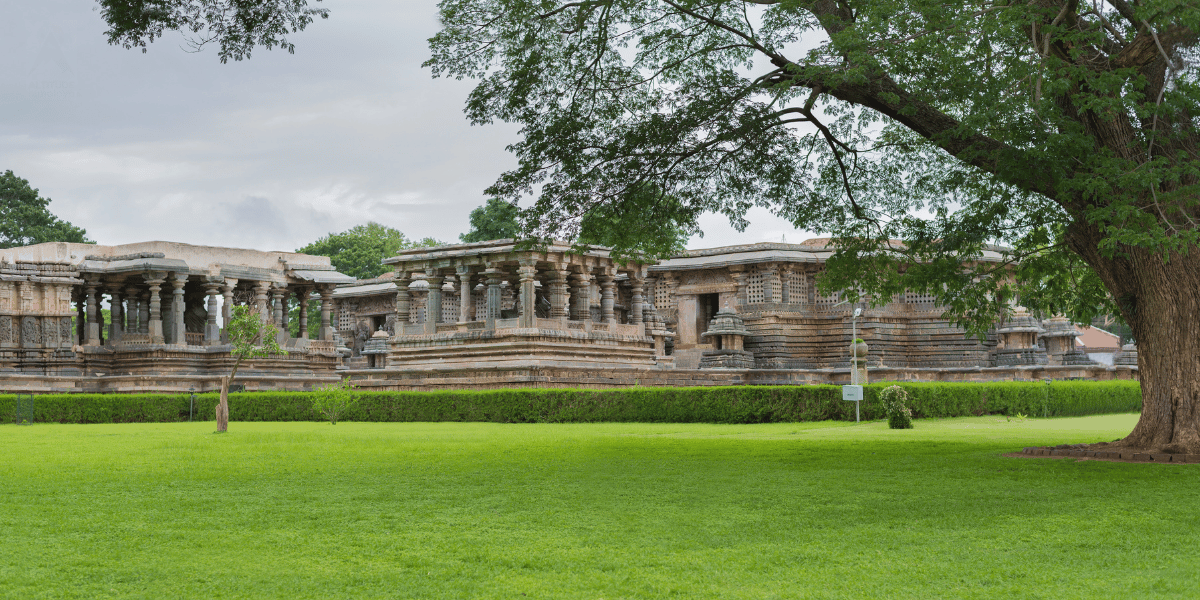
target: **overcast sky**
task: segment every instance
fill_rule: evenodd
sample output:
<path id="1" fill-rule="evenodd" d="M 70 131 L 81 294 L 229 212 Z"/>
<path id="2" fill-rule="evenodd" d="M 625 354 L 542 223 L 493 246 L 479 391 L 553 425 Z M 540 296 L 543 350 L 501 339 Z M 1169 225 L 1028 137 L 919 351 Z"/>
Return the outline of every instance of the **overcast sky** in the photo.
<path id="1" fill-rule="evenodd" d="M 105 245 L 156 240 L 292 251 L 324 235 L 372 220 L 397 228 L 412 238 L 430 236 L 451 242 L 468 229 L 468 213 L 486 200 L 481 191 L 516 162 L 503 148 L 517 139 L 516 126 L 471 127 L 461 111 L 472 83 L 433 78 L 420 65 L 428 56 L 426 40 L 438 30 L 434 0 L 325 0 L 332 16 L 293 38 L 297 53 L 257 50 L 251 60 L 221 65 L 213 48 L 186 53 L 178 36 L 152 43 L 148 53 L 106 45 L 104 22 L 89 0 L 38 0 L 10 3 L 0 24 L 0 171 L 11 169 L 52 201 L 50 209 Z M 705 237 L 691 240 L 693 248 L 763 241 L 801 241 L 809 236 L 761 209 L 750 212 L 751 227 L 740 234 L 717 214 L 702 219 Z"/>

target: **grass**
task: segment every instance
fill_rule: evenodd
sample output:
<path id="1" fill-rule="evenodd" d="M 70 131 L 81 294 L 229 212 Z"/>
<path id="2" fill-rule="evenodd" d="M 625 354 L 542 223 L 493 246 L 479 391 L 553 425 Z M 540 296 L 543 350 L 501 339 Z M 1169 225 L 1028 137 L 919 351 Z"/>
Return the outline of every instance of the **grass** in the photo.
<path id="1" fill-rule="evenodd" d="M 1200 585 L 1195 553 L 1200 544 L 1200 466 L 1002 458 L 998 455 L 1028 445 L 1112 440 L 1130 431 L 1136 415 L 1012 421 L 990 417 L 917 421 L 915 430 L 888 430 L 883 422 L 746 425 L 646 424 L 518 425 L 475 423 L 231 423 L 228 435 L 214 435 L 213 423 L 3 426 L 0 430 L 0 597 L 11 598 L 844 598 L 1020 598 L 1189 597 Z"/>

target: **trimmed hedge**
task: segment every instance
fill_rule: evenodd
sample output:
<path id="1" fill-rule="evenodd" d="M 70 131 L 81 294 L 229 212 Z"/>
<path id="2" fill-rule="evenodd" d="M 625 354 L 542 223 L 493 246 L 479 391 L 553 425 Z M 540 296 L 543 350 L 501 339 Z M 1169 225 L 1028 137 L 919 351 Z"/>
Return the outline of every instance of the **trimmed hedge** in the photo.
<path id="1" fill-rule="evenodd" d="M 672 422 L 743 423 L 853 420 L 854 404 L 842 401 L 840 386 L 811 385 L 807 386 L 750 386 L 671 388 L 636 388 L 601 390 L 552 389 L 410 392 L 357 392 L 358 402 L 340 420 L 387 422 L 425 421 L 548 422 Z M 900 383 L 909 395 L 909 407 L 916 418 L 995 414 L 1039 416 L 1072 416 L 1141 411 L 1140 385 L 1135 381 L 1060 381 L 1050 382 L 942 383 Z M 175 422 L 188 420 L 187 394 L 60 394 L 35 396 L 34 422 L 83 423 Z M 313 411 L 309 392 L 248 392 L 230 394 L 230 421 L 319 421 L 323 418 Z M 893 382 L 867 385 L 861 411 L 864 421 L 885 418 L 876 394 Z M 196 420 L 213 420 L 218 393 L 197 394 Z M 0 395 L 0 423 L 14 423 L 15 394 Z"/>

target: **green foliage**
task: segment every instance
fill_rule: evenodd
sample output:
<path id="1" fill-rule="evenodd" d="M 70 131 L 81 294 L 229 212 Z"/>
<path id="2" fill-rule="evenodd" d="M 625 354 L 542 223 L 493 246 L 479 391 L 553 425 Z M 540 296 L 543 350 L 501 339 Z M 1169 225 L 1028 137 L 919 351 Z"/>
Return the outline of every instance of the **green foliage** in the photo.
<path id="1" fill-rule="evenodd" d="M 599 202 L 579 219 L 577 242 L 581 245 L 596 245 L 612 248 L 612 256 L 619 260 L 634 260 L 645 261 L 670 257 L 684 250 L 691 235 L 700 232 L 695 223 L 696 215 L 690 214 L 684 206 L 675 199 L 664 194 L 660 188 L 646 184 L 612 202 Z"/>
<path id="2" fill-rule="evenodd" d="M 28 181 L 15 175 L 11 170 L 6 170 L 0 177 L 0 249 L 49 242 L 95 243 L 86 238 L 86 231 L 54 216 L 48 209 L 50 199 L 39 196 L 38 190 L 31 187 Z"/>
<path id="3" fill-rule="evenodd" d="M 293 54 L 295 46 L 287 40 L 287 34 L 300 32 L 317 17 L 328 18 L 328 9 L 309 8 L 307 0 L 272 0 L 249 2 L 241 0 L 98 0 L 103 18 L 110 28 L 105 33 L 110 44 L 130 49 L 140 47 L 144 53 L 148 44 L 172 30 L 189 32 L 197 37 L 187 40 L 194 50 L 213 42 L 219 45 L 218 55 L 222 64 L 231 59 L 238 61 L 249 58 L 254 47 L 281 48 Z"/>
<path id="4" fill-rule="evenodd" d="M 363 225 L 359 225 L 340 233 L 331 233 L 304 247 L 296 252 L 315 255 L 328 256 L 336 270 L 359 279 L 369 279 L 377 277 L 388 271 L 388 267 L 381 262 L 404 249 L 442 245 L 440 241 L 428 237 L 417 241 L 409 240 L 401 231 L 373 222 Z"/>
<path id="5" fill-rule="evenodd" d="M 908 395 L 904 388 L 897 385 L 892 385 L 877 391 L 877 397 L 891 429 L 912 429 L 912 412 L 906 405 L 908 401 Z"/>
<path id="6" fill-rule="evenodd" d="M 314 411 L 324 416 L 331 424 L 335 425 L 342 414 L 357 402 L 357 398 L 353 393 L 353 389 L 348 379 L 342 381 L 318 387 L 311 394 Z"/>
<path id="7" fill-rule="evenodd" d="M 351 391 L 352 401 L 338 417 L 343 421 L 407 422 L 412 421 L 477 421 L 511 423 L 628 422 L 692 423 L 750 423 L 854 420 L 854 404 L 842 401 L 839 385 L 667 388 L 632 388 L 605 390 L 531 389 L 468 391 L 400 392 Z M 880 392 L 896 385 L 908 395 L 907 406 L 917 418 L 940 418 L 992 414 L 1061 417 L 1140 411 L 1140 386 L 1134 381 L 1063 381 L 1057 382 L 937 383 L 872 384 L 865 387 L 861 411 L 865 421 L 887 417 Z M 35 413 L 37 422 L 83 423 L 180 421 L 187 419 L 187 396 L 165 394 L 37 395 Z M 243 392 L 230 394 L 230 421 L 321 421 L 327 419 L 314 405 L 314 392 Z M 196 414 L 212 420 L 219 393 L 198 394 Z M 0 394 L 0 418 L 12 423 L 16 396 Z"/>
<path id="8" fill-rule="evenodd" d="M 279 345 L 275 335 L 277 330 L 274 325 L 262 319 L 258 312 L 247 306 L 242 305 L 232 307 L 232 316 L 226 328 L 231 349 L 231 355 L 240 361 L 246 359 L 259 358 L 271 355 L 281 355 L 286 353 Z"/>
<path id="9" fill-rule="evenodd" d="M 490 198 L 487 203 L 473 210 L 469 215 L 470 231 L 459 236 L 462 243 L 472 243 L 500 239 L 522 239 L 521 229 L 519 220 L 521 212 L 520 207 L 497 198 Z"/>

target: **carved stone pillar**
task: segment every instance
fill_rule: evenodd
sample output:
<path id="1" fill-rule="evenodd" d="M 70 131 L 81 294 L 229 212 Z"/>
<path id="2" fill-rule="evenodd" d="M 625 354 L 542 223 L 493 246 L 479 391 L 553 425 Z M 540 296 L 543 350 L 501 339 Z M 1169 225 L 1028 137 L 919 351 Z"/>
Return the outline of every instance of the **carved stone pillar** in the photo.
<path id="1" fill-rule="evenodd" d="M 598 277 L 601 289 L 601 318 L 604 323 L 615 324 L 614 303 L 614 276 L 606 272 Z"/>
<path id="2" fill-rule="evenodd" d="M 272 323 L 272 312 L 269 303 L 269 297 L 271 290 L 271 282 L 267 281 L 259 281 L 254 283 L 255 299 L 255 309 L 258 313 L 260 319 L 265 323 Z"/>
<path id="3" fill-rule="evenodd" d="M 554 269 L 548 272 L 552 278 L 550 286 L 550 300 L 551 306 L 549 316 L 552 318 L 561 318 L 568 317 L 570 313 L 570 294 L 568 278 L 572 273 L 560 265 L 560 268 Z"/>
<path id="4" fill-rule="evenodd" d="M 411 322 L 410 316 L 411 308 L 411 294 L 409 286 L 412 281 L 409 272 L 405 271 L 397 271 L 394 281 L 396 288 L 395 311 L 396 309 L 396 335 L 402 335 L 404 326 Z"/>
<path id="5" fill-rule="evenodd" d="M 330 322 L 332 304 L 333 298 L 332 299 L 333 290 L 332 286 L 322 286 L 319 291 L 321 299 L 321 320 L 320 335 L 319 339 L 323 341 L 329 341 L 333 340 L 334 332 Z"/>
<path id="6" fill-rule="evenodd" d="M 643 322 L 644 288 L 644 278 L 639 269 L 639 272 L 631 274 L 630 280 L 631 294 L 631 305 L 630 316 L 628 320 L 629 324 L 639 324 Z"/>
<path id="7" fill-rule="evenodd" d="M 149 320 L 148 325 L 151 344 L 165 344 L 161 306 L 161 287 L 165 280 L 165 273 L 152 273 L 146 275 L 146 282 L 149 287 Z"/>
<path id="8" fill-rule="evenodd" d="M 537 272 L 536 262 L 529 259 L 521 259 L 518 271 L 520 279 L 519 314 L 519 327 L 526 328 L 536 327 L 536 289 L 535 284 Z"/>
<path id="9" fill-rule="evenodd" d="M 86 309 L 87 329 L 86 345 L 92 346 L 96 346 L 100 345 L 100 309 L 96 294 L 98 285 L 96 281 L 89 281 L 86 285 Z"/>
<path id="10" fill-rule="evenodd" d="M 488 268 L 484 273 L 487 279 L 487 285 L 485 315 L 485 326 L 489 329 L 495 329 L 496 321 L 499 317 L 501 304 L 501 284 L 503 280 L 503 274 L 500 269 L 492 268 Z"/>
<path id="11" fill-rule="evenodd" d="M 171 283 L 173 287 L 172 312 L 172 327 L 173 331 L 172 342 L 177 345 L 187 345 L 186 335 L 184 287 L 187 281 L 188 273 L 175 273 Z"/>
<path id="12" fill-rule="evenodd" d="M 293 294 L 291 289 L 284 287 L 281 299 L 282 310 L 281 317 L 279 321 L 280 329 L 290 336 L 290 301 Z"/>
<path id="13" fill-rule="evenodd" d="M 458 265 L 456 268 L 456 273 L 458 277 L 459 289 L 459 323 L 466 323 L 473 320 L 474 312 L 474 307 L 471 281 L 472 279 L 469 265 Z"/>
<path id="14" fill-rule="evenodd" d="M 206 319 L 204 341 L 204 346 L 213 346 L 221 343 L 221 330 L 217 323 L 218 303 L 218 296 L 221 292 L 222 285 L 218 282 L 210 282 L 203 283 L 207 295 L 206 310 Z"/>
<path id="15" fill-rule="evenodd" d="M 442 312 L 442 287 L 444 280 L 439 271 L 432 268 L 426 269 L 426 280 L 429 284 L 426 305 L 426 309 L 425 332 L 429 334 L 437 333 L 437 324 L 441 322 Z"/>
<path id="16" fill-rule="evenodd" d="M 232 311 L 234 303 L 233 295 L 233 291 L 238 283 L 238 279 L 226 278 L 224 282 L 220 287 L 222 295 L 222 303 L 221 312 L 223 328 L 221 334 L 221 344 L 229 344 L 228 332 L 227 329 L 232 317 Z"/>
<path id="17" fill-rule="evenodd" d="M 591 275 L 586 269 L 580 272 L 575 273 L 571 276 L 573 285 L 570 310 L 572 320 L 583 321 L 587 321 L 591 319 L 590 304 L 590 293 Z"/>
<path id="18" fill-rule="evenodd" d="M 110 323 L 108 339 L 110 344 L 120 343 L 124 327 L 123 303 L 121 299 L 121 290 L 119 285 L 114 285 L 109 289 L 110 303 Z"/>
<path id="19" fill-rule="evenodd" d="M 285 283 L 275 283 L 271 290 L 271 299 L 272 317 L 271 321 L 280 331 L 284 331 L 285 323 L 284 313 L 285 315 L 286 295 L 287 291 Z"/>
<path id="20" fill-rule="evenodd" d="M 311 294 L 311 290 L 307 287 L 297 288 L 296 294 L 298 305 L 298 337 L 301 339 L 308 339 L 308 312 L 309 298 Z"/>
<path id="21" fill-rule="evenodd" d="M 139 316 L 138 331 L 142 334 L 149 335 L 150 331 L 150 293 L 148 290 L 140 293 L 139 304 Z"/>
<path id="22" fill-rule="evenodd" d="M 86 345 L 87 324 L 86 313 L 86 295 L 82 293 L 76 303 L 76 332 L 76 343 L 79 345 Z"/>
<path id="23" fill-rule="evenodd" d="M 125 332 L 136 334 L 140 332 L 140 317 L 139 313 L 140 305 L 139 295 L 140 289 L 133 287 L 128 287 L 125 291 L 127 309 L 125 315 Z"/>

